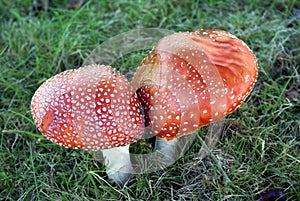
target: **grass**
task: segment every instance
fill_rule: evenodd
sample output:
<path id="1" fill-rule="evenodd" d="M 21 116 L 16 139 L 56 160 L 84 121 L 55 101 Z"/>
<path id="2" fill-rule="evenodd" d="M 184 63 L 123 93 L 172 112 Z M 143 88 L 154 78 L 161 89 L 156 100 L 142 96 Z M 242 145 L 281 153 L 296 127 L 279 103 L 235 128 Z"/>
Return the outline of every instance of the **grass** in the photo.
<path id="1" fill-rule="evenodd" d="M 297 0 L 275 1 L 269 3 L 258 1 L 201 1 L 180 1 L 173 3 L 166 1 L 147 1 L 85 2 L 80 6 L 71 0 L 37 1 L 26 0 L 22 1 L 1 1 L 0 12 L 0 92 L 0 200 L 255 200 L 270 189 L 278 188 L 283 190 L 290 200 L 300 200 L 300 71 L 299 67 L 300 61 L 300 4 Z M 205 28 L 215 28 L 227 30 L 246 42 L 256 55 L 259 63 L 259 77 L 253 92 L 243 105 L 226 119 L 224 132 L 212 155 L 200 161 L 196 159 L 202 141 L 197 139 L 185 155 L 174 164 L 166 169 L 149 174 L 139 175 L 122 189 L 110 185 L 105 174 L 105 167 L 98 163 L 94 154 L 90 152 L 62 148 L 41 137 L 33 122 L 30 111 L 30 101 L 34 92 L 43 81 L 56 74 L 67 69 L 80 67 L 90 51 L 108 38 L 132 29 L 154 27 L 178 31 L 187 31 Z M 123 72 L 127 72 L 126 66 L 136 67 L 143 52 L 136 52 L 129 60 L 120 60 L 118 68 Z M 201 128 L 198 135 L 206 133 L 206 128 Z M 225 174 L 230 181 L 225 183 Z"/>

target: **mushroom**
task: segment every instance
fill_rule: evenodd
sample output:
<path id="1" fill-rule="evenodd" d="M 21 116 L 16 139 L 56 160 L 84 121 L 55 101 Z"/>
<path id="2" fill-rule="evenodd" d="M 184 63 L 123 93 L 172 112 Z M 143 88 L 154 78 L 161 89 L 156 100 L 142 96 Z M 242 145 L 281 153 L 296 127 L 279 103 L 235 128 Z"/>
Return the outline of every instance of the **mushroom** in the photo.
<path id="1" fill-rule="evenodd" d="M 109 66 L 97 65 L 90 65 L 74 70 L 68 70 L 49 79 L 40 86 L 35 93 L 32 99 L 31 106 L 32 115 L 35 123 L 42 134 L 52 141 L 65 147 L 89 150 L 102 150 L 107 168 L 107 173 L 116 183 L 121 182 L 117 174 L 115 178 L 110 172 L 115 169 L 132 168 L 130 162 L 129 154 L 115 154 L 122 152 L 129 152 L 128 147 L 124 149 L 129 144 L 138 140 L 142 136 L 144 129 L 144 118 L 141 113 L 140 108 L 140 104 L 135 92 L 133 91 L 125 77 L 121 75 L 118 71 Z M 121 178 L 122 183 L 127 178 Z"/>
<path id="2" fill-rule="evenodd" d="M 231 113 L 246 99 L 255 84 L 258 70 L 258 66 L 255 56 L 246 44 L 241 40 L 227 32 L 219 30 L 201 30 L 192 32 L 179 32 L 162 38 L 142 62 L 131 82 L 134 89 L 137 90 L 137 94 L 144 109 L 145 117 L 145 124 L 152 135 L 169 140 L 193 133 L 199 128 L 219 120 Z"/>

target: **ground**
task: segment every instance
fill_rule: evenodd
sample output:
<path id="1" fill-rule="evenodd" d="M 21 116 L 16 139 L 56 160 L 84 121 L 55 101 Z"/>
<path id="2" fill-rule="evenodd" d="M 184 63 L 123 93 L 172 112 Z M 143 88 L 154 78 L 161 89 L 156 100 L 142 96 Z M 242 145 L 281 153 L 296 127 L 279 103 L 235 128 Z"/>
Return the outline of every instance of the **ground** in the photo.
<path id="1" fill-rule="evenodd" d="M 296 0 L 287 0 L 267 2 L 255 0 L 249 1 L 178 1 L 174 3 L 167 1 L 107 1 L 72 1 L 68 0 L 40 1 L 26 0 L 22 1 L 2 1 L 0 5 L 0 92 L 0 200 L 256 200 L 269 189 L 282 189 L 290 200 L 300 200 L 300 66 L 300 3 Z M 94 154 L 90 152 L 63 148 L 41 137 L 33 122 L 30 110 L 31 97 L 41 83 L 52 76 L 67 69 L 80 67 L 89 53 L 105 40 L 113 36 L 133 29 L 150 27 L 161 28 L 176 31 L 190 31 L 200 29 L 223 29 L 243 40 L 253 51 L 257 58 L 259 66 L 258 81 L 252 93 L 241 107 L 225 119 L 224 131 L 212 154 L 203 160 L 196 160 L 201 146 L 201 138 L 207 130 L 206 126 L 200 129 L 199 136 L 185 155 L 174 164 L 166 169 L 151 173 L 137 176 L 124 189 L 108 184 L 104 166 L 98 162 Z M 116 67 L 123 72 L 134 70 L 145 55 L 144 52 L 138 52 L 116 63 Z"/>

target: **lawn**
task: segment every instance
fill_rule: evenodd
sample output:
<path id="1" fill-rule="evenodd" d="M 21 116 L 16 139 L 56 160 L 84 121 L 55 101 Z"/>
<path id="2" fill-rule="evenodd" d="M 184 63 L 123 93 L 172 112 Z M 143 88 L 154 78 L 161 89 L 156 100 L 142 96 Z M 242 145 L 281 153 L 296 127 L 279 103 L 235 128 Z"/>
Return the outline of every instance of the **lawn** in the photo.
<path id="1" fill-rule="evenodd" d="M 300 200 L 300 38 L 300 3 L 296 0 L 278 0 L 271 3 L 256 0 L 234 1 L 178 1 L 174 4 L 169 1 L 91 1 L 87 2 L 68 0 L 38 1 L 26 0 L 7 1 L 1 0 L 0 7 L 0 138 L 0 200 L 181 200 L 258 200 L 261 195 L 272 189 L 281 189 L 287 196 L 289 200 Z M 225 119 L 225 126 L 220 140 L 210 155 L 201 161 L 196 158 L 201 146 L 201 139 L 207 131 L 207 127 L 200 128 L 197 138 L 185 155 L 168 168 L 147 174 L 137 175 L 123 189 L 109 184 L 105 172 L 105 166 L 98 162 L 93 152 L 63 148 L 42 137 L 33 122 L 30 109 L 31 98 L 41 83 L 52 76 L 65 70 L 80 67 L 92 50 L 111 37 L 138 28 L 158 28 L 176 31 L 190 31 L 200 29 L 220 29 L 228 31 L 244 41 L 253 51 L 257 58 L 259 66 L 258 80 L 251 94 L 239 108 Z M 141 51 L 128 56 L 126 59 L 116 62 L 117 67 L 121 72 L 134 71 L 144 57 L 145 52 Z"/>

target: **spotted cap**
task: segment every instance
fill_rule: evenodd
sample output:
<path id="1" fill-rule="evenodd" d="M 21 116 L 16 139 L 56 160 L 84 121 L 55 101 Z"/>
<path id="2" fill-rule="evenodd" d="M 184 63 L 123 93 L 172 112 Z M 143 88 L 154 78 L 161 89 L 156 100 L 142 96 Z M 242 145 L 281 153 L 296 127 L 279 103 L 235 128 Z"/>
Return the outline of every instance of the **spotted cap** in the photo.
<path id="1" fill-rule="evenodd" d="M 227 32 L 218 30 L 200 30 L 193 32 L 181 32 L 166 36 L 158 42 L 158 43 L 142 62 L 135 75 L 132 81 L 133 88 L 137 90 L 138 96 L 145 111 L 145 123 L 151 134 L 169 139 L 171 139 L 192 133 L 200 127 L 216 121 L 224 117 L 235 110 L 245 99 L 249 94 L 253 87 L 256 81 L 258 66 L 255 56 L 245 43 L 236 37 Z"/>
<path id="2" fill-rule="evenodd" d="M 42 84 L 37 90 L 32 98 L 31 109 L 34 121 L 39 129 L 47 138 L 56 143 L 63 146 L 73 148 L 79 148 L 89 150 L 100 150 L 123 146 L 138 140 L 144 132 L 144 118 L 141 114 L 139 100 L 126 79 L 116 70 L 109 66 L 97 65 L 92 65 L 73 70 L 69 70 L 54 76 Z"/>

